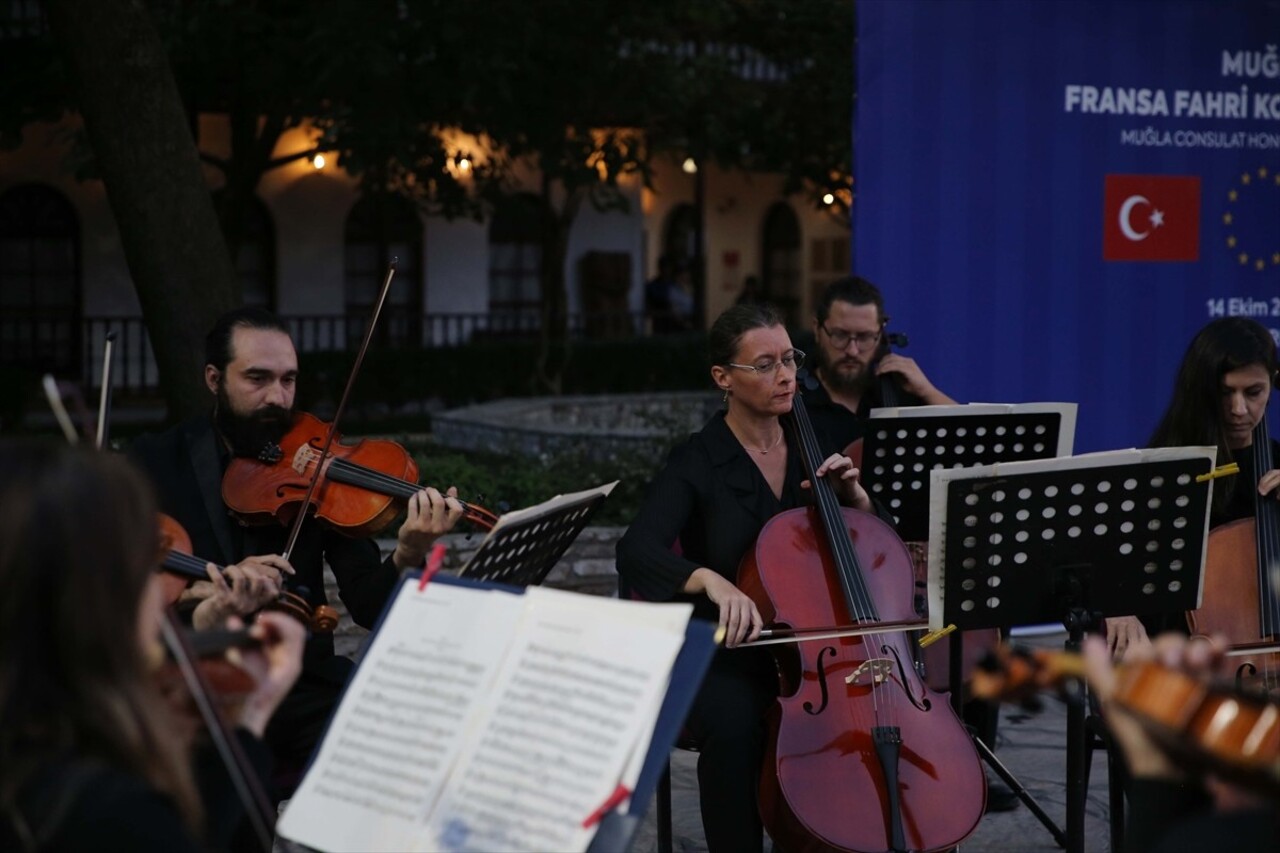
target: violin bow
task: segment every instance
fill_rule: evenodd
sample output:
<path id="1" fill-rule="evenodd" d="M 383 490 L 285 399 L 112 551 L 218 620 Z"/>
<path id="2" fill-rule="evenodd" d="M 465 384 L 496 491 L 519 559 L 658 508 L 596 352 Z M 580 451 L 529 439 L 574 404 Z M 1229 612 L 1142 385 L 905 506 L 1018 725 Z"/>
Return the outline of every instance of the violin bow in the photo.
<path id="1" fill-rule="evenodd" d="M 103 353 L 102 383 L 100 393 L 96 439 L 96 447 L 100 450 L 106 447 L 109 436 L 109 423 L 111 408 L 112 389 L 111 382 L 113 346 L 117 335 L 116 331 L 112 330 L 105 337 Z"/>
<path id="2" fill-rule="evenodd" d="M 224 764 L 237 795 L 244 807 L 255 836 L 263 853 L 270 853 L 273 845 L 274 810 L 249 762 L 214 704 L 210 688 L 194 662 L 195 656 L 189 647 L 172 608 L 166 608 L 160 624 L 165 645 L 177 664 L 189 693 L 201 716 L 213 744 Z"/>
<path id="3" fill-rule="evenodd" d="M 390 262 L 378 297 L 376 301 L 360 347 L 319 456 L 300 510 L 295 517 L 282 557 L 288 561 L 295 546 L 301 527 L 307 516 L 307 510 L 319 480 L 323 473 L 330 448 L 335 437 L 338 433 L 338 425 L 343 415 L 351 392 L 375 330 L 398 265 L 398 258 L 393 257 Z"/>

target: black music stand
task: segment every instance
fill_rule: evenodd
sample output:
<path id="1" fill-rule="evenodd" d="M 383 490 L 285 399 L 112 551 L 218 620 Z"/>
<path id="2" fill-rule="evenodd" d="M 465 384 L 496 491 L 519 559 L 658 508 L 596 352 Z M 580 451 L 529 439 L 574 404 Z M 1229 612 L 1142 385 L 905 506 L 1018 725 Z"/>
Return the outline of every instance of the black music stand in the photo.
<path id="1" fill-rule="evenodd" d="M 864 439 L 862 477 L 868 490 L 897 517 L 897 531 L 905 541 L 923 541 L 929 538 L 930 495 L 929 480 L 931 471 L 1070 455 L 1073 445 L 1076 405 L 1064 403 L 1035 403 L 1014 405 L 980 404 L 873 410 Z M 1064 836 L 1036 801 L 975 731 L 972 735 L 980 755 L 1063 845 Z M 958 716 L 962 711 L 963 631 L 950 635 L 949 680 L 952 705 Z"/>
<path id="2" fill-rule="evenodd" d="M 558 496 L 538 505 L 502 515 L 476 551 L 459 573 L 460 577 L 521 587 L 540 585 L 585 526 L 590 518 L 616 485 L 616 481 L 590 490 Z"/>
<path id="3" fill-rule="evenodd" d="M 1208 518 L 1209 486 L 1195 481 L 1214 467 L 1214 448 L 1172 448 L 1110 452 L 1055 460 L 1002 464 L 971 469 L 934 472 L 931 478 L 930 623 L 936 629 L 953 623 L 959 630 L 1061 621 L 1069 632 L 1066 649 L 1078 652 L 1084 632 L 1096 627 L 1104 616 L 1184 612 L 1199 607 Z M 1040 818 L 1070 853 L 1082 852 L 1086 787 L 1084 705 L 1068 705 L 1066 838 L 1038 812 Z"/>

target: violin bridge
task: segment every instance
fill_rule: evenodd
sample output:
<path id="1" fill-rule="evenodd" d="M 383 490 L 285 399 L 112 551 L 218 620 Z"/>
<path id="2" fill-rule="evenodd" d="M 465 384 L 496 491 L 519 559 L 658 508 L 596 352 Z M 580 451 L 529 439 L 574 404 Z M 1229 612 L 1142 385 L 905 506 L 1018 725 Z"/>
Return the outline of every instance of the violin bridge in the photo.
<path id="1" fill-rule="evenodd" d="M 315 461 L 319 454 L 315 449 L 306 444 L 302 444 L 295 453 L 292 462 L 293 469 L 300 475 L 304 475 L 310 464 Z"/>
<path id="2" fill-rule="evenodd" d="M 893 661 L 887 658 L 873 658 L 864 662 L 851 674 L 845 678 L 845 684 L 866 684 L 868 679 L 876 684 L 882 683 L 891 678 L 894 666 Z"/>

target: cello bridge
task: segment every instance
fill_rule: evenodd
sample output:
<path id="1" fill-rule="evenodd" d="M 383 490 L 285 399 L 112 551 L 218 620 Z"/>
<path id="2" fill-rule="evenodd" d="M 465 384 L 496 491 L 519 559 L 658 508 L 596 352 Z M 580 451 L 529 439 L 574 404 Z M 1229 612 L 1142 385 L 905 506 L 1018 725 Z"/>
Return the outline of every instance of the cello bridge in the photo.
<path id="1" fill-rule="evenodd" d="M 864 662 L 851 674 L 845 678 L 845 684 L 881 684 L 891 677 L 894 665 L 889 658 L 873 658 Z"/>

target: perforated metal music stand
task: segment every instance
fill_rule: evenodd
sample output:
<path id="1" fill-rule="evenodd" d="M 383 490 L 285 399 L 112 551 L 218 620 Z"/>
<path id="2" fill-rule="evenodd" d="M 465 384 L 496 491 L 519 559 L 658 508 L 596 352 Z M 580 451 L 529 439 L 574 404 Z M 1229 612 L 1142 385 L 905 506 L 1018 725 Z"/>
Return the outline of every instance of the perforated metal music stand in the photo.
<path id="1" fill-rule="evenodd" d="M 929 474 L 934 470 L 1067 456 L 1072 454 L 1076 408 L 1073 403 L 1032 403 L 1028 404 L 977 404 L 950 406 L 929 406 L 873 410 L 864 440 L 861 478 L 871 494 L 885 504 L 898 519 L 896 527 L 904 541 L 927 540 L 929 528 Z"/>
<path id="2" fill-rule="evenodd" d="M 936 471 L 1007 462 L 1069 456 L 1073 447 L 1076 405 L 1068 403 L 1031 403 L 1027 404 L 980 404 L 914 407 L 873 410 L 864 440 L 861 475 L 868 490 L 896 516 L 898 533 L 905 541 L 923 541 L 929 537 L 930 473 Z M 980 755 L 1061 843 L 1062 833 L 1025 788 L 975 732 L 974 741 Z M 963 631 L 950 635 L 948 674 L 952 704 L 958 716 L 963 712 Z"/>
<path id="3" fill-rule="evenodd" d="M 1212 469 L 1217 450 L 1208 447 L 1120 451 L 1045 461 L 1002 464 L 962 470 L 936 471 L 931 475 L 930 557 L 930 623 L 937 629 L 949 624 L 965 629 L 1061 622 L 1069 629 L 1068 650 L 1077 652 L 1084 632 L 1097 626 L 1103 616 L 1185 612 L 1199 607 L 1208 520 L 1209 485 L 1195 480 Z M 1066 849 L 1082 851 L 1086 785 L 1084 707 L 1078 703 L 1068 706 Z"/>
<path id="4" fill-rule="evenodd" d="M 535 506 L 503 515 L 459 573 L 461 577 L 522 587 L 541 584 L 585 526 L 591 517 L 615 486 L 617 481 L 594 489 L 560 496 Z"/>

